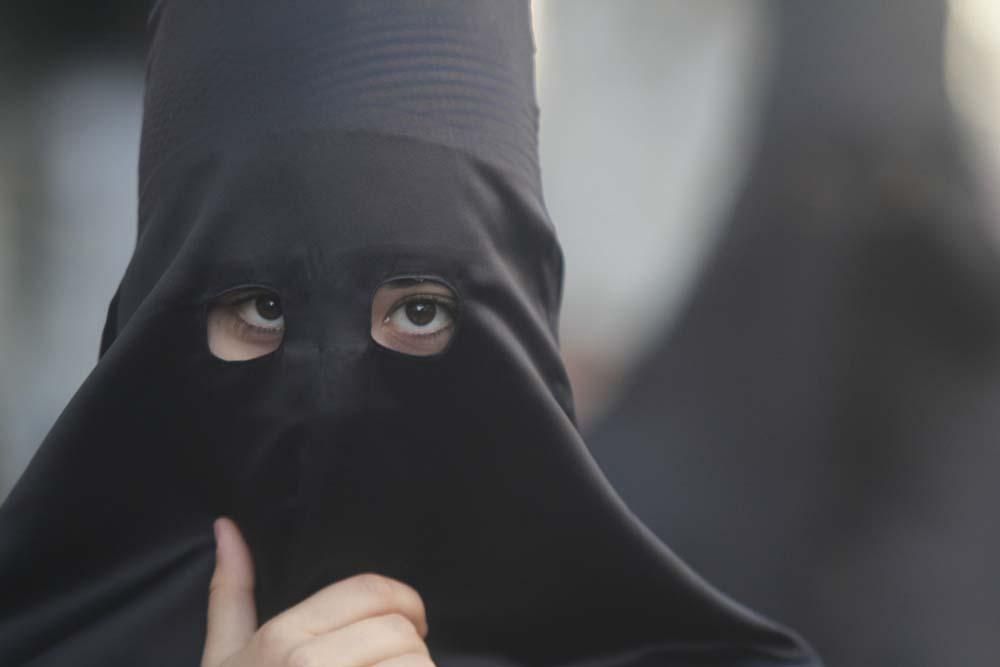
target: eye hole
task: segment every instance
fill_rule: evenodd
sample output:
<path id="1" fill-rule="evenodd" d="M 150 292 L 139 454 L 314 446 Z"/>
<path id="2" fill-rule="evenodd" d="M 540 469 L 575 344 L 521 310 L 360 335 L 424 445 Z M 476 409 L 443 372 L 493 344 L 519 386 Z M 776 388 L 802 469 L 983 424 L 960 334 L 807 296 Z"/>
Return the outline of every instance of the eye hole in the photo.
<path id="1" fill-rule="evenodd" d="M 453 336 L 457 317 L 457 300 L 451 289 L 435 280 L 409 279 L 393 280 L 381 286 L 374 297 L 372 308 L 371 329 L 372 338 L 382 346 L 407 354 L 418 356 L 428 356 L 442 352 Z"/>
<path id="2" fill-rule="evenodd" d="M 213 355 L 226 361 L 243 361 L 263 356 L 276 350 L 283 339 L 285 324 L 280 298 L 275 292 L 261 288 L 250 288 L 232 291 L 223 295 L 210 305 L 207 321 L 207 334 L 209 348 Z"/>

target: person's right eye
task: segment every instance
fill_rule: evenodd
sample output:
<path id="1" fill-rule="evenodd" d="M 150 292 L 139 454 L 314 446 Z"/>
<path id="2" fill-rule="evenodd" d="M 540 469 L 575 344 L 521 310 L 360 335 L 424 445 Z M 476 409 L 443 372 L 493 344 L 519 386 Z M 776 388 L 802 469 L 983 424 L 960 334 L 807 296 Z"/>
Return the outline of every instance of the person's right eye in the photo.
<path id="1" fill-rule="evenodd" d="M 285 322 L 280 297 L 272 291 L 261 288 L 249 288 L 226 293 L 210 305 L 207 320 L 207 332 L 209 348 L 213 355 L 226 361 L 243 361 L 263 356 L 276 350 L 282 342 L 285 329 Z"/>

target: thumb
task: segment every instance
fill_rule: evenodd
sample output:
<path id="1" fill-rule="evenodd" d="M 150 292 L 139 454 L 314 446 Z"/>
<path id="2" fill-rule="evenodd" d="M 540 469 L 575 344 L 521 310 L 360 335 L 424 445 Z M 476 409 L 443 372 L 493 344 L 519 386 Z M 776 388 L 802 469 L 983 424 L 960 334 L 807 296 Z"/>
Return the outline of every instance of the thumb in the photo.
<path id="1" fill-rule="evenodd" d="M 216 519 L 214 526 L 216 542 L 216 564 L 210 585 L 208 604 L 206 640 L 202 660 L 202 667 L 219 667 L 224 661 L 244 647 L 257 629 L 256 611 L 254 597 L 254 575 L 253 564 L 249 549 L 235 523 L 227 518 Z"/>

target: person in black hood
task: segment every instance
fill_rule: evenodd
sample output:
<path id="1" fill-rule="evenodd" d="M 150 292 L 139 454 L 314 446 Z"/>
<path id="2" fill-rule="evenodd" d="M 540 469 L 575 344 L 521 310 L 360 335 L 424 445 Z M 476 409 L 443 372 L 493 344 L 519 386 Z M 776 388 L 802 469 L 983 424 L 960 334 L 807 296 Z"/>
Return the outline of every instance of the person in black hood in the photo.
<path id="1" fill-rule="evenodd" d="M 563 260 L 539 188 L 530 14 L 527 2 L 375 0 L 273 2 L 168 0 L 155 8 L 140 162 L 139 234 L 135 253 L 109 310 L 99 364 L 65 410 L 0 512 L 0 582 L 4 591 L 0 652 L 2 664 L 195 665 L 206 645 L 206 596 L 216 559 L 211 530 L 217 516 L 231 516 L 246 537 L 246 552 L 231 521 L 218 521 L 220 584 L 246 583 L 252 553 L 255 610 L 213 608 L 213 621 L 242 625 L 288 617 L 365 571 L 405 583 L 410 623 L 424 631 L 415 591 L 426 609 L 430 655 L 436 663 L 639 665 L 817 665 L 800 639 L 724 598 L 691 572 L 628 511 L 605 480 L 579 437 L 555 334 Z M 204 664 L 216 664 L 240 649 L 242 639 L 216 623 Z"/>

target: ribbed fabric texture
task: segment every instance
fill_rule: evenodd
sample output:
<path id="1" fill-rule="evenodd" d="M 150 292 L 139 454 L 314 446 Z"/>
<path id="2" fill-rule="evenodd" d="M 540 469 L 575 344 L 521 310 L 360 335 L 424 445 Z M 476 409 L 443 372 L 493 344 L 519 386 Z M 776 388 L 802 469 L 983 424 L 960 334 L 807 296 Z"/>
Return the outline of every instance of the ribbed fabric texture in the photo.
<path id="1" fill-rule="evenodd" d="M 253 138 L 267 132 L 320 128 L 369 130 L 410 137 L 459 149 L 491 164 L 527 177 L 540 194 L 537 148 L 538 111 L 535 98 L 529 2 L 523 0 L 163 0 L 150 17 L 155 34 L 148 58 L 147 92 L 140 162 L 140 188 L 147 188 L 161 169 L 168 169 L 177 154 Z"/>

